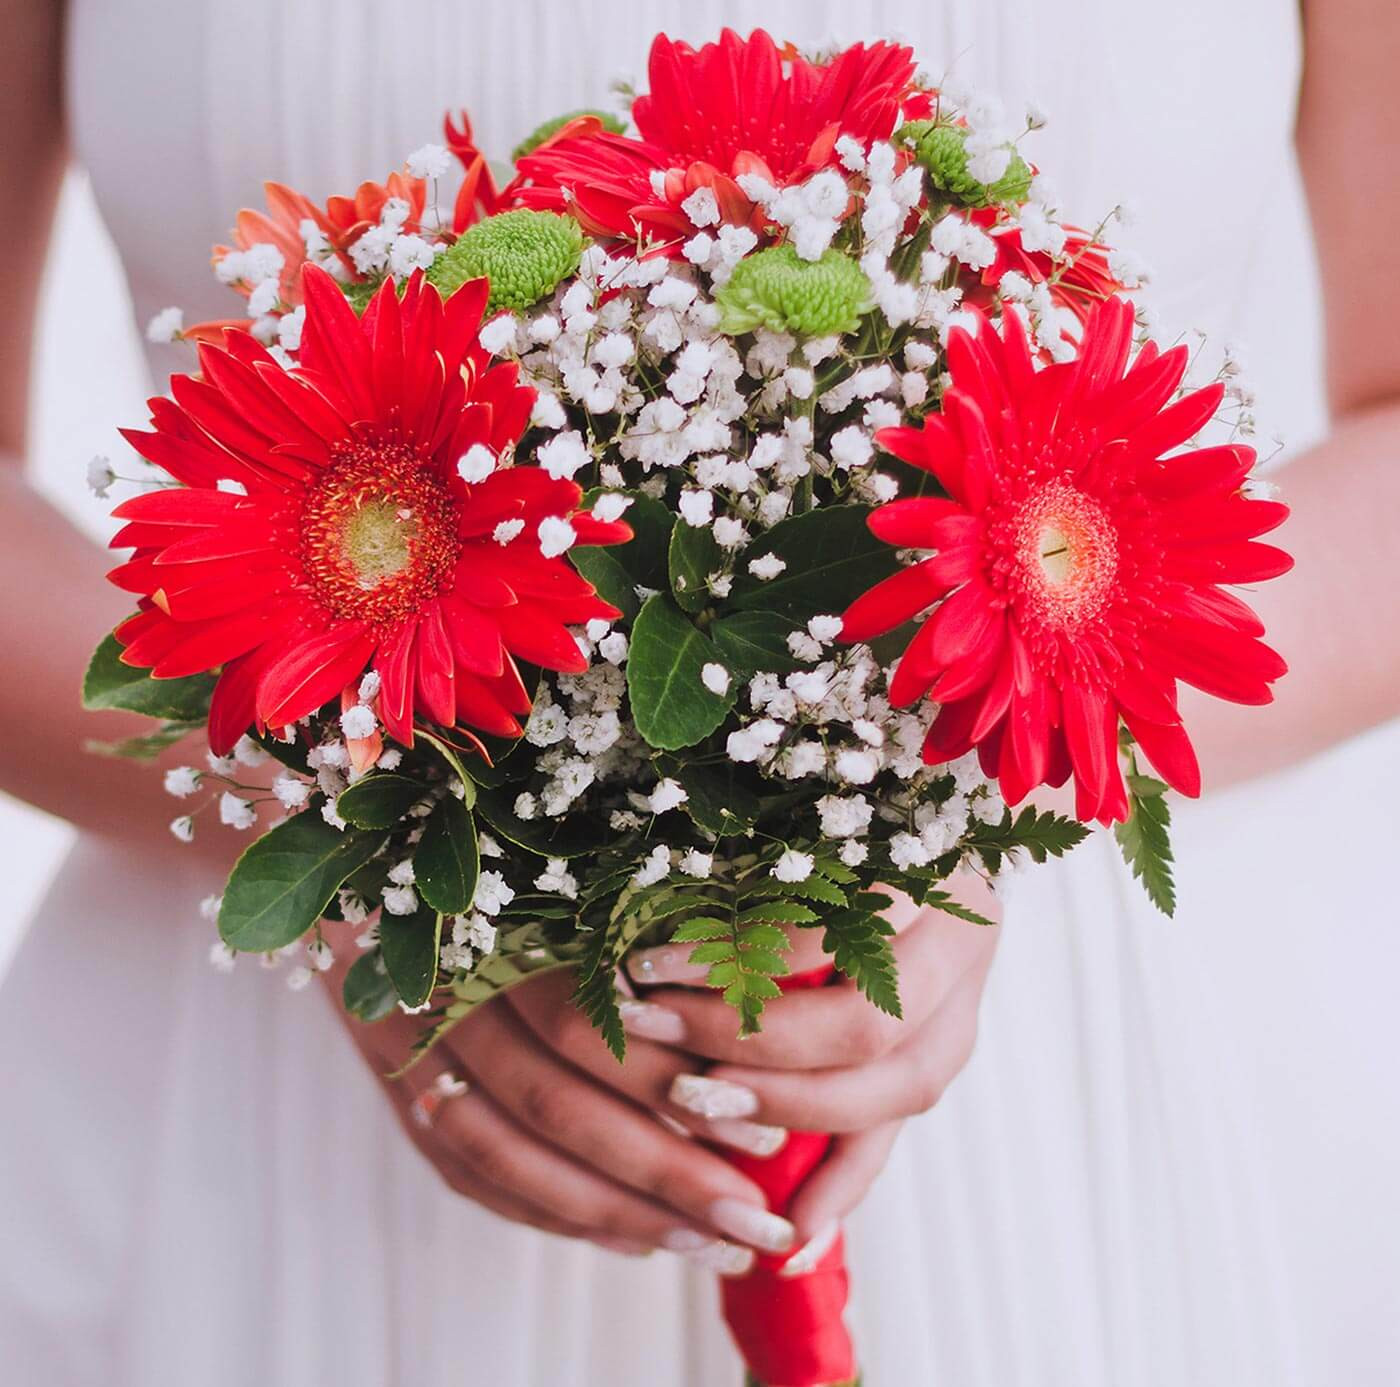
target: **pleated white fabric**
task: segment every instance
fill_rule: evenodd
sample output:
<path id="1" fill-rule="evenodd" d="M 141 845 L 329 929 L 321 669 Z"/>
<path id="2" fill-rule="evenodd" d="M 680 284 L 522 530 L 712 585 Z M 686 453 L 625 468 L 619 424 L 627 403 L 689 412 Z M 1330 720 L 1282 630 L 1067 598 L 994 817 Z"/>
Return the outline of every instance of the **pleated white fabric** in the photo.
<path id="1" fill-rule="evenodd" d="M 1400 734 L 1391 728 L 1277 780 L 1209 800 L 1180 817 L 1182 912 L 1171 926 L 1150 914 L 1103 843 L 1017 885 L 974 1062 L 937 1111 L 912 1125 L 852 1230 L 856 1320 L 873 1387 L 1381 1387 L 1400 1360 L 1397 1045 L 1391 981 L 1400 958 L 1392 885 Z M 103 1383 L 110 1387 L 460 1387 L 481 1382 L 516 1387 L 714 1387 L 734 1379 L 707 1278 L 663 1257 L 641 1265 L 505 1225 L 446 1194 L 400 1135 L 318 997 L 297 996 L 246 963 L 227 979 L 207 969 L 208 933 L 192 906 L 212 886 L 175 861 L 146 868 L 85 845 L 76 850 L 5 983 L 0 1015 L 7 1121 L 0 1143 L 0 1364 L 15 1387 Z M 126 264 L 139 317 L 178 302 L 192 319 L 228 311 L 202 253 L 270 177 L 320 196 L 382 173 L 436 133 L 443 109 L 467 105 L 486 147 L 503 151 L 546 115 L 592 103 L 613 75 L 642 73 L 646 41 L 658 26 L 700 41 L 728 22 L 810 39 L 898 34 L 914 40 L 931 71 L 953 70 L 1013 103 L 1034 96 L 1055 117 L 1035 148 L 1076 218 L 1090 226 L 1123 198 L 1137 205 L 1131 243 L 1157 268 L 1162 321 L 1249 343 L 1261 418 L 1300 446 L 1322 428 L 1315 273 L 1290 139 L 1300 55 L 1295 7 L 1286 0 L 957 0 L 912 4 L 697 0 L 642 4 L 351 0 L 70 0 L 70 105 L 76 145 Z M 156 348 L 155 377 L 184 362 L 176 350 Z"/>

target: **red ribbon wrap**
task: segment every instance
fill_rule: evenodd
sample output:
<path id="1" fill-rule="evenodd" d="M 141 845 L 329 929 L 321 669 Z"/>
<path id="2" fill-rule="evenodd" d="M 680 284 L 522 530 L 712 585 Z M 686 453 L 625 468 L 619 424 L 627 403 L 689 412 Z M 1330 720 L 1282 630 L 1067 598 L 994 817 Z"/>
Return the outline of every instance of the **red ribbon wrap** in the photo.
<path id="1" fill-rule="evenodd" d="M 777 1256 L 759 1255 L 751 1272 L 742 1278 L 720 1278 L 724 1317 L 754 1379 L 764 1387 L 826 1387 L 853 1383 L 857 1377 L 853 1343 L 841 1317 L 849 1294 L 843 1239 L 839 1235 L 812 1272 L 786 1279 L 778 1273 L 793 1253 Z M 804 1181 L 822 1161 L 833 1139 L 826 1133 L 792 1132 L 782 1149 L 773 1157 L 760 1159 L 728 1148 L 714 1148 L 764 1190 L 770 1210 L 786 1215 Z M 835 970 L 826 967 L 781 980 L 785 990 L 824 986 Z"/>

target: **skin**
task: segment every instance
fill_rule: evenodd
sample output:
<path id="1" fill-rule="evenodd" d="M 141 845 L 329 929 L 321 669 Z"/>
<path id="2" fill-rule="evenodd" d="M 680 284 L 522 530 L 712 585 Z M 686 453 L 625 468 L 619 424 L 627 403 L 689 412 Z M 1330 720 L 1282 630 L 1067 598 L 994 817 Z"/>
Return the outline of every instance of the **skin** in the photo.
<path id="1" fill-rule="evenodd" d="M 628 1065 L 619 1068 L 564 1004 L 564 982 L 548 975 L 483 1008 L 453 1034 L 453 1065 L 474 1077 L 473 1092 L 445 1103 L 428 1131 L 406 1121 L 413 1094 L 431 1081 L 430 1060 L 384 1088 L 410 1135 L 452 1188 L 507 1218 L 636 1252 L 664 1242 L 678 1227 L 717 1236 L 710 1209 L 716 1197 L 759 1204 L 758 1191 L 709 1152 L 646 1115 L 659 1112 L 689 1130 L 718 1135 L 668 1100 L 675 1074 L 701 1072 L 743 1084 L 759 1096 L 753 1121 L 841 1132 L 834 1154 L 806 1187 L 792 1217 L 799 1242 L 854 1205 L 882 1165 L 902 1118 L 933 1105 L 969 1056 L 996 932 L 929 914 L 906 920 L 898 942 L 907 1024 L 890 1025 L 847 987 L 775 1002 L 762 1036 L 738 1046 L 731 1013 L 718 1000 L 673 982 L 648 998 L 680 1017 L 685 1039 L 670 1046 L 634 1038 Z M 1246 710 L 1188 694 L 1182 705 L 1212 788 L 1286 767 L 1400 713 L 1400 585 L 1394 582 L 1391 523 L 1400 510 L 1400 333 L 1400 276 L 1388 272 L 1375 244 L 1400 217 L 1400 161 L 1380 156 L 1400 146 L 1400 12 L 1390 0 L 1331 0 L 1308 6 L 1298 145 L 1318 236 L 1326 304 L 1328 385 L 1334 424 L 1326 441 L 1291 464 L 1284 480 L 1293 515 L 1282 540 L 1297 558 L 1296 572 L 1250 596 L 1292 668 L 1271 708 Z M 0 29 L 6 36 L 0 92 L 0 171 L 14 195 L 0 224 L 0 263 L 6 264 L 10 332 L 0 339 L 0 592 L 42 596 L 0 604 L 0 642 L 25 653 L 22 679 L 0 680 L 0 724 L 25 734 L 0 738 L 0 783 L 8 792 L 141 853 L 183 850 L 205 854 L 213 877 L 247 840 L 209 833 L 191 849 L 177 849 L 165 830 L 173 809 L 155 776 L 83 752 L 83 742 L 140 732 L 139 720 L 82 713 L 74 692 L 93 644 L 127 611 L 124 598 L 98 580 L 106 560 L 25 482 L 22 472 L 35 293 L 66 155 L 61 96 L 62 6 L 53 0 L 0 0 Z M 400 1063 L 416 1024 L 402 1017 L 376 1027 L 346 1026 L 378 1076 Z"/>

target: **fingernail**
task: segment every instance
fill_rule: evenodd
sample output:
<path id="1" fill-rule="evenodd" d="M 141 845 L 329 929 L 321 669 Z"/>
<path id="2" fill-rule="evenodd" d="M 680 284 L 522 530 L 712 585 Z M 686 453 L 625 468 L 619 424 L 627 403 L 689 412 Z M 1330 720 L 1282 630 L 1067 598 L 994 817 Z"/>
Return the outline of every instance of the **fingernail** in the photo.
<path id="1" fill-rule="evenodd" d="M 684 1019 L 680 1014 L 668 1008 L 653 1003 L 627 1000 L 619 1002 L 619 1011 L 624 1029 L 630 1034 L 646 1039 L 668 1044 L 676 1044 L 682 1041 L 685 1035 Z"/>
<path id="2" fill-rule="evenodd" d="M 833 1221 L 820 1231 L 806 1244 L 790 1257 L 780 1270 L 779 1275 L 786 1278 L 798 1277 L 812 1272 L 831 1248 L 839 1231 L 839 1224 Z"/>
<path id="3" fill-rule="evenodd" d="M 670 1100 L 679 1107 L 708 1119 L 744 1118 L 758 1111 L 759 1103 L 757 1095 L 750 1088 L 725 1080 L 715 1080 L 700 1075 L 680 1074 L 675 1077 L 670 1088 Z"/>
<path id="4" fill-rule="evenodd" d="M 647 1244 L 628 1239 L 599 1235 L 590 1240 L 600 1247 L 621 1255 L 632 1257 L 644 1257 L 649 1255 L 655 1250 Z"/>
<path id="5" fill-rule="evenodd" d="M 789 1251 L 795 1239 L 795 1228 L 787 1220 L 755 1205 L 732 1198 L 721 1198 L 710 1206 L 709 1217 L 714 1226 L 736 1240 L 775 1254 Z"/>
<path id="6" fill-rule="evenodd" d="M 663 1243 L 668 1249 L 724 1276 L 740 1276 L 746 1274 L 753 1266 L 755 1255 L 752 1250 L 720 1240 L 709 1238 L 690 1229 L 679 1229 L 666 1236 Z"/>
<path id="7" fill-rule="evenodd" d="M 688 962 L 692 947 L 663 946 L 656 948 L 640 951 L 629 960 L 629 967 L 636 979 L 644 984 L 687 983 L 703 981 L 709 971 L 708 965 L 698 965 Z"/>
<path id="8" fill-rule="evenodd" d="M 785 1144 L 789 1134 L 786 1128 L 756 1123 L 740 1119 L 712 1121 L 706 1134 L 719 1143 L 730 1146 L 761 1158 L 773 1157 Z"/>

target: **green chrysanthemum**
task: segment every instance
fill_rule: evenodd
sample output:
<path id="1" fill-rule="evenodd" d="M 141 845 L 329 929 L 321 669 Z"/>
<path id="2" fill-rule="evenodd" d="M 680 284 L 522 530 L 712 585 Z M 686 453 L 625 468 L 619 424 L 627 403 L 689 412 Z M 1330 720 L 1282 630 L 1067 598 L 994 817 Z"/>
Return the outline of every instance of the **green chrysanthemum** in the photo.
<path id="1" fill-rule="evenodd" d="M 597 116 L 602 123 L 604 130 L 616 134 L 623 134 L 627 125 L 611 113 L 601 110 L 585 108 L 554 117 L 542 123 L 520 142 L 511 152 L 511 163 L 517 162 L 553 135 L 567 123 L 583 116 Z"/>
<path id="2" fill-rule="evenodd" d="M 446 298 L 468 280 L 485 276 L 491 281 L 487 312 L 505 309 L 520 312 L 541 300 L 577 268 L 584 243 L 582 229 L 572 217 L 547 211 L 515 210 L 492 216 L 471 227 L 447 250 L 437 257 L 426 276 Z"/>
<path id="3" fill-rule="evenodd" d="M 969 132 L 959 127 L 927 121 L 914 121 L 905 125 L 896 136 L 911 147 L 918 162 L 928 173 L 934 187 L 962 206 L 976 208 L 1024 202 L 1029 195 L 1032 176 L 1031 168 L 1014 148 L 1010 150 L 1010 161 L 1002 177 L 990 185 L 977 180 L 969 171 L 966 143 Z"/>
<path id="4" fill-rule="evenodd" d="M 367 308 L 370 301 L 384 280 L 382 276 L 375 276 L 364 281 L 343 283 L 339 286 L 345 294 L 357 316 L 362 316 Z"/>
<path id="5" fill-rule="evenodd" d="M 735 335 L 761 327 L 808 337 L 822 337 L 856 331 L 861 316 L 873 307 L 872 287 L 859 264 L 840 252 L 829 248 L 817 262 L 803 260 L 789 243 L 763 250 L 739 262 L 729 280 L 715 295 L 721 311 L 720 331 Z"/>

